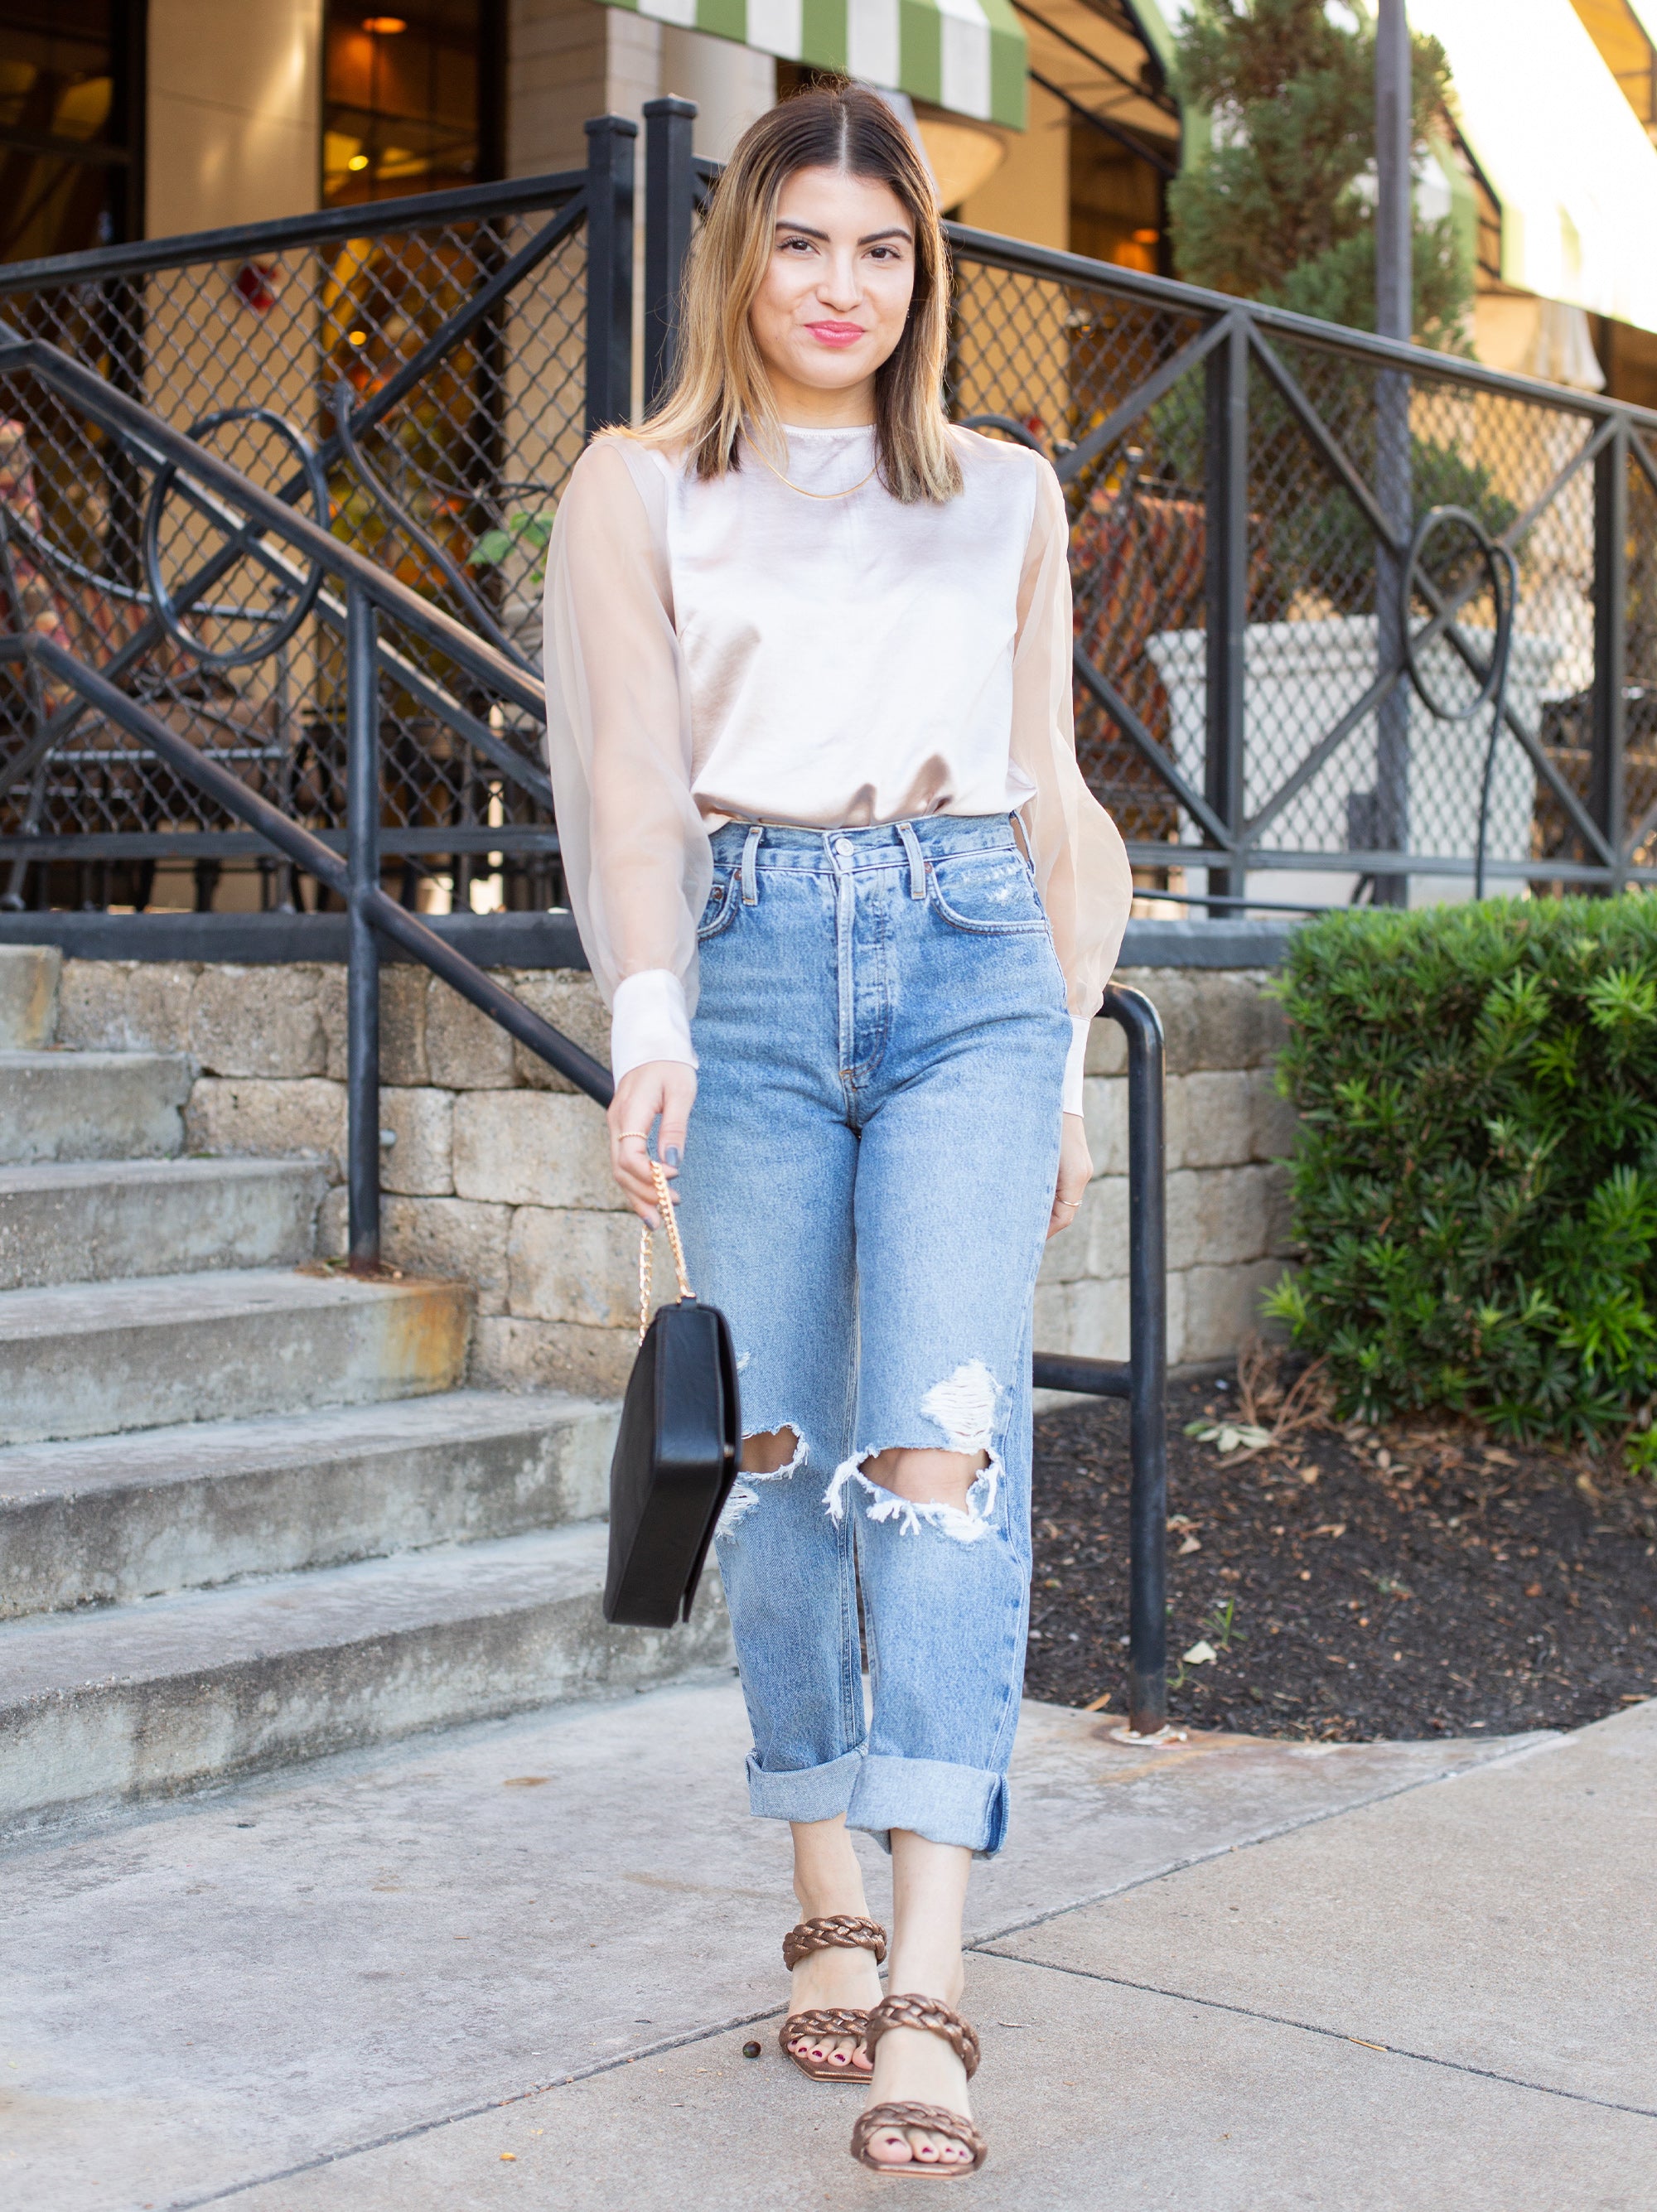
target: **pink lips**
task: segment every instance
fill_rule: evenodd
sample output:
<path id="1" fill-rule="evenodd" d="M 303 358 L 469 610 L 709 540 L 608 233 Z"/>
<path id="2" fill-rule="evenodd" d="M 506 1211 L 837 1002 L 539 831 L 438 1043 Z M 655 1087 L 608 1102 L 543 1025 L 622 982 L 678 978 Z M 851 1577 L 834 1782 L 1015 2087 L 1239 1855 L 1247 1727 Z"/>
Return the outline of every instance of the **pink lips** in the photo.
<path id="1" fill-rule="evenodd" d="M 816 322 L 804 326 L 819 343 L 833 347 L 846 348 L 857 343 L 867 334 L 862 326 L 847 322 L 831 320 Z"/>

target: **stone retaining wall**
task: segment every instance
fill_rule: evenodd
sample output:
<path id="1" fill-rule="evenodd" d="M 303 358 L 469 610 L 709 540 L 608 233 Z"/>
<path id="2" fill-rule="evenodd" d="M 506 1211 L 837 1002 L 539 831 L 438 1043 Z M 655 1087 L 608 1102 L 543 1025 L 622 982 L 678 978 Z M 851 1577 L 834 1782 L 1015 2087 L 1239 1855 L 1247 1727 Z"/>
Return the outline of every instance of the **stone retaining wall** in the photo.
<path id="1" fill-rule="evenodd" d="M 610 1182 L 602 1116 L 591 1103 L 422 969 L 398 964 L 384 969 L 381 1052 L 385 1255 L 409 1273 L 468 1279 L 478 1293 L 471 1379 L 613 1394 L 627 1374 L 636 1323 L 636 1228 Z M 70 960 L 64 964 L 58 1036 L 65 1047 L 182 1051 L 196 1066 L 185 1118 L 187 1149 L 203 1153 L 317 1154 L 331 1177 L 319 1237 L 325 1254 L 344 1250 L 345 988 L 341 966 Z M 1227 1358 L 1256 1322 L 1259 1292 L 1280 1274 L 1287 1228 L 1283 1167 L 1293 1121 L 1271 1085 L 1281 1018 L 1261 994 L 1264 970 L 1122 970 L 1158 1005 L 1168 1035 L 1170 1357 L 1184 1364 Z M 1099 1022 L 1089 1052 L 1086 1109 L 1097 1175 L 1073 1228 L 1050 1246 L 1037 1294 L 1036 1340 L 1042 1349 L 1126 1356 L 1126 1059 L 1120 1030 Z M 608 1024 L 591 978 L 581 970 L 495 970 L 502 984 L 602 1059 Z"/>

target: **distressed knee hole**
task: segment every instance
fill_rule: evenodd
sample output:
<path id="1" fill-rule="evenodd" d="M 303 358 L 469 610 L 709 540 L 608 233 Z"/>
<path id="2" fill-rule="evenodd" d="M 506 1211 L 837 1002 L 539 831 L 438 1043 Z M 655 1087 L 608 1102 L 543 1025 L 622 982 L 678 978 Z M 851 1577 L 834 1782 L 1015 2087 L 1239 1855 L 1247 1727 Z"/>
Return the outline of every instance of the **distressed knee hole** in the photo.
<path id="1" fill-rule="evenodd" d="M 750 1433 L 744 1437 L 741 1473 L 729 1493 L 716 1525 L 715 1536 L 728 1534 L 760 1504 L 762 1492 L 756 1486 L 793 1475 L 805 1457 L 805 1446 L 799 1431 L 786 1425 L 773 1431 Z"/>
<path id="2" fill-rule="evenodd" d="M 799 1437 L 792 1427 L 785 1426 L 771 1431 L 745 1435 L 742 1456 L 743 1472 L 763 1475 L 792 1472 L 799 1455 Z"/>
<path id="3" fill-rule="evenodd" d="M 976 1540 L 986 1532 L 994 1509 L 1004 1465 L 992 1443 L 1000 1387 L 983 1361 L 974 1359 L 932 1387 L 921 1401 L 920 1413 L 944 1434 L 945 1446 L 871 1447 L 859 1451 L 837 1467 L 824 1497 L 825 1508 L 836 1523 L 844 1517 L 846 1490 L 854 1482 L 869 1496 L 865 1516 L 876 1524 L 896 1521 L 902 1534 L 917 1534 L 924 1523 L 964 1543 Z M 938 1496 L 940 1488 L 955 1494 Z"/>
<path id="4" fill-rule="evenodd" d="M 865 1461 L 862 1471 L 869 1480 L 913 1504 L 945 1504 L 963 1511 L 975 1480 L 987 1462 L 988 1453 L 981 1450 L 974 1455 L 913 1447 L 886 1449 Z"/>

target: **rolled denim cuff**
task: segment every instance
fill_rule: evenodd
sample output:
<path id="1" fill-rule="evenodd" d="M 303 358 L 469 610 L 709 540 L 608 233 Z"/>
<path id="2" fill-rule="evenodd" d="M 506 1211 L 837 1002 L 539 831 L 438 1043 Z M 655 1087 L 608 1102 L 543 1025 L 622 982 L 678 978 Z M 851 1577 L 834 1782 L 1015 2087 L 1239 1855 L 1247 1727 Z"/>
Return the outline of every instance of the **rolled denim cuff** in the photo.
<path id="1" fill-rule="evenodd" d="M 824 1820 L 846 1812 L 853 1798 L 865 1759 L 863 1751 L 856 1750 L 818 1765 L 800 1770 L 771 1772 L 762 1768 L 753 1753 L 748 1755 L 747 1768 L 750 1811 L 756 1816 L 805 1822 Z"/>
<path id="2" fill-rule="evenodd" d="M 938 1843 L 965 1846 L 981 1856 L 992 1856 L 1002 1848 L 1007 1826 L 1006 1782 L 1004 1774 L 934 1760 L 871 1755 L 864 1757 L 847 1813 L 847 1826 L 873 1832 L 883 1849 L 889 1850 L 889 1831 L 900 1827 Z"/>

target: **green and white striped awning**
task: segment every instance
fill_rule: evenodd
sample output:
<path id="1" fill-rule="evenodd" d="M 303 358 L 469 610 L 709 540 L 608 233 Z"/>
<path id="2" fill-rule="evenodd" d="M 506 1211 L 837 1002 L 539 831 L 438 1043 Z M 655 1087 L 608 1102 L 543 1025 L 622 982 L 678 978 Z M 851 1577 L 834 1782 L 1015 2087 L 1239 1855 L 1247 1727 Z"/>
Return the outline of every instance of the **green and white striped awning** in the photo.
<path id="1" fill-rule="evenodd" d="M 884 89 L 898 91 L 958 113 L 1022 130 L 1025 121 L 1025 41 L 1010 0 L 608 0 L 669 24 L 716 35 L 804 65 L 841 70 Z"/>

